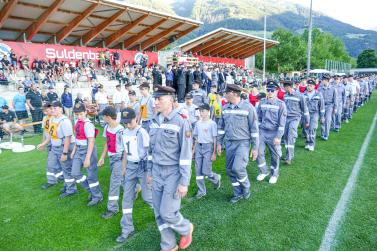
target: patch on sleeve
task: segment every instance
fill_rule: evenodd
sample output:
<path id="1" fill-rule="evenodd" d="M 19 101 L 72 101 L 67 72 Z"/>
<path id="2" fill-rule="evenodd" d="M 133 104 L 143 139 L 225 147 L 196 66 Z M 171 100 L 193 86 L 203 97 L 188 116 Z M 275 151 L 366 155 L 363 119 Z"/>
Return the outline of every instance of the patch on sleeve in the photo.
<path id="1" fill-rule="evenodd" d="M 186 131 L 185 130 L 185 134 L 186 138 L 190 138 L 192 135 L 192 131 L 190 130 Z"/>

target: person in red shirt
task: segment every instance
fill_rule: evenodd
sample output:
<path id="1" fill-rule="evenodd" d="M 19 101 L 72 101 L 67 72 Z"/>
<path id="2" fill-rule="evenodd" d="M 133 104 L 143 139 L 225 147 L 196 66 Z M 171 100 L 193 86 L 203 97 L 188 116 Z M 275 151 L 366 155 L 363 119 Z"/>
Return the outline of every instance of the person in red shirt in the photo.
<path id="1" fill-rule="evenodd" d="M 305 79 L 302 79 L 300 83 L 299 84 L 298 88 L 300 93 L 305 93 L 305 92 L 307 88 L 307 84 Z"/>
<path id="2" fill-rule="evenodd" d="M 279 86 L 277 95 L 278 99 L 283 100 L 285 94 L 285 90 L 283 86 L 280 84 L 280 88 Z"/>
<path id="3" fill-rule="evenodd" d="M 315 90 L 316 90 L 320 87 L 321 83 L 318 78 L 317 80 L 316 78 L 316 82 L 317 84 L 315 86 Z"/>
<path id="4" fill-rule="evenodd" d="M 257 83 L 253 83 L 249 86 L 251 86 L 251 92 L 249 94 L 249 100 L 251 104 L 255 107 L 256 107 L 258 103 L 259 105 L 259 94 L 258 87 Z"/>

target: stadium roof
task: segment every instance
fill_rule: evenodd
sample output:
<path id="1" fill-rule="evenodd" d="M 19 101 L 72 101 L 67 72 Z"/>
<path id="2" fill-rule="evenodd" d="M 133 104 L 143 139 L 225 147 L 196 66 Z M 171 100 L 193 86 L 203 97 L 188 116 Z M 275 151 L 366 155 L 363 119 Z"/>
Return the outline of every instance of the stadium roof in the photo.
<path id="1" fill-rule="evenodd" d="M 0 2 L 0 39 L 14 41 L 28 41 L 40 43 L 57 43 L 69 45 L 94 46 L 101 47 L 148 50 L 160 50 L 177 39 L 182 37 L 199 27 L 202 23 L 198 21 L 159 12 L 120 1 L 114 0 L 9 0 Z"/>
<path id="2" fill-rule="evenodd" d="M 213 31 L 179 46 L 183 52 L 189 52 L 196 53 L 203 56 L 213 56 L 231 58 L 239 58 L 243 59 L 252 56 L 259 52 L 263 51 L 264 43 L 264 39 L 259 37 L 236 31 L 224 28 L 220 28 Z M 272 47 L 280 43 L 277 41 L 266 39 L 266 48 Z"/>

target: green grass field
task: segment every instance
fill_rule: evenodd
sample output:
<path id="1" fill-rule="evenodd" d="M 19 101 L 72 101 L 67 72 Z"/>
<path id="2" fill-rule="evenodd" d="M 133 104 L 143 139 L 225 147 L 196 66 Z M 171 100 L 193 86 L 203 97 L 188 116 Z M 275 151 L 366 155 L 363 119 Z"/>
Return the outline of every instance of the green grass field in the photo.
<path id="1" fill-rule="evenodd" d="M 318 250 L 329 220 L 350 174 L 360 149 L 377 109 L 377 97 L 374 98 L 356 113 L 351 123 L 343 125 L 340 134 L 332 133 L 328 142 L 318 141 L 316 152 L 309 152 L 304 149 L 304 141 L 300 138 L 296 144 L 296 155 L 293 165 L 289 167 L 282 165 L 280 178 L 277 184 L 272 186 L 268 182 L 256 183 L 257 169 L 255 162 L 250 162 L 248 168 L 249 176 L 252 181 L 252 198 L 235 205 L 228 203 L 231 193 L 231 185 L 225 174 L 224 157 L 219 158 L 214 165 L 214 169 L 223 175 L 223 187 L 218 191 L 213 191 L 208 183 L 208 197 L 199 201 L 190 199 L 196 192 L 195 178 L 191 179 L 191 185 L 188 199 L 184 199 L 182 213 L 195 224 L 194 241 L 189 250 Z M 5 150 L 0 156 L 0 250 L 159 250 L 159 233 L 155 224 L 153 213 L 139 198 L 134 207 L 134 222 L 137 234 L 124 245 L 117 245 L 115 238 L 120 232 L 120 214 L 109 220 L 104 220 L 99 216 L 105 211 L 106 201 L 93 209 L 86 206 L 87 193 L 81 189 L 79 195 L 61 200 L 57 197 L 62 184 L 44 192 L 40 187 L 45 181 L 46 152 L 35 151 L 22 154 L 14 154 Z M 377 202 L 377 177 L 376 173 L 377 151 L 377 136 L 375 131 L 363 164 L 349 208 L 338 232 L 335 250 L 377 250 L 377 211 L 375 207 Z M 109 173 L 108 163 L 99 172 L 101 185 L 106 196 Z M 26 143 L 37 144 L 41 138 L 36 137 L 26 139 Z M 96 141 L 100 152 L 103 142 L 102 137 Z"/>

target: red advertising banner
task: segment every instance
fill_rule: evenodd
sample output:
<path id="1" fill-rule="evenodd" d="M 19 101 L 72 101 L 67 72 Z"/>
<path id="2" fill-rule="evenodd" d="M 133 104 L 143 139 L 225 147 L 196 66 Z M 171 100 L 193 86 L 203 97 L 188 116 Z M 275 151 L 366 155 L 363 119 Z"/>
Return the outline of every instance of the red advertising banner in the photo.
<path id="1" fill-rule="evenodd" d="M 240 59 L 224 58 L 214 57 L 202 56 L 198 56 L 199 60 L 200 61 L 208 63 L 218 63 L 229 64 L 233 64 L 240 67 L 244 67 L 245 65 L 245 61 L 244 59 Z"/>
<path id="2" fill-rule="evenodd" d="M 56 58 L 60 61 L 69 61 L 67 62 L 75 61 L 75 62 L 81 59 L 89 59 L 95 61 L 99 59 L 99 52 L 107 50 L 103 48 L 85 47 L 75 46 L 57 45 L 49 44 L 27 43 L 4 41 L 0 41 L 0 58 L 2 58 L 2 54 L 9 54 L 11 48 L 13 49 L 18 59 L 22 55 L 28 55 L 31 63 L 36 58 L 40 59 L 53 60 Z M 117 49 L 109 49 L 111 57 L 112 57 L 116 50 L 119 54 L 121 63 L 127 60 L 131 63 L 137 62 L 143 54 L 137 51 L 133 51 Z M 145 52 L 148 56 L 148 64 L 158 64 L 158 52 Z"/>

